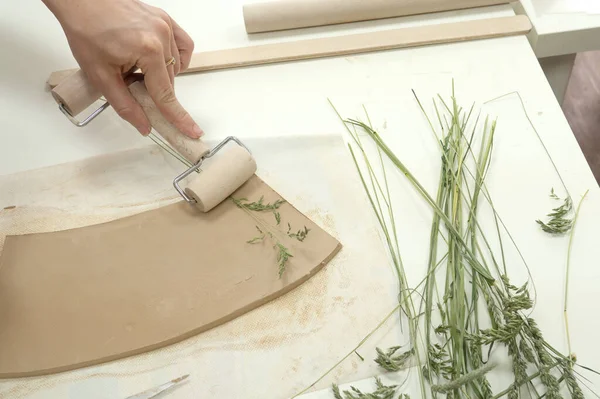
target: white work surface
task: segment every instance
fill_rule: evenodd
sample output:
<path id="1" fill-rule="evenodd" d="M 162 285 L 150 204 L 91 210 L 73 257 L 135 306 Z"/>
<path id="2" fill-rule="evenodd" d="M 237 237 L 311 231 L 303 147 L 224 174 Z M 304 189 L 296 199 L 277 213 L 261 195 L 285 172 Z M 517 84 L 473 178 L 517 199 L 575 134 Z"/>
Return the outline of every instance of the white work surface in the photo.
<path id="1" fill-rule="evenodd" d="M 548 57 L 600 49 L 600 2 L 593 0 L 520 0 L 516 8 L 524 10 L 529 17 L 534 28 L 529 36 L 535 52 L 538 57 Z"/>
<path id="2" fill-rule="evenodd" d="M 514 3 L 514 8 L 518 13 L 528 15 L 533 25 L 532 31 L 528 34 L 528 38 L 536 56 L 537 56 L 559 102 L 562 103 L 577 53 L 596 50 L 600 50 L 600 2 L 596 0 L 521 0 Z"/>
<path id="3" fill-rule="evenodd" d="M 330 97 L 346 117 L 360 117 L 360 104 L 367 103 L 375 125 L 430 191 L 435 187 L 439 164 L 432 138 L 409 90 L 413 87 L 424 101 L 439 92 L 447 97 L 453 77 L 461 103 L 480 102 L 517 90 L 576 202 L 586 190 L 590 191 L 582 209 L 573 251 L 569 315 L 573 349 L 582 364 L 599 369 L 600 350 L 595 343 L 599 312 L 600 248 L 594 238 L 600 218 L 600 191 L 526 38 L 514 37 L 190 75 L 176 79 L 178 97 L 213 141 L 232 134 L 248 141 L 259 162 L 259 175 L 343 243 L 342 252 L 323 271 L 295 291 L 232 322 L 168 348 L 132 358 L 52 376 L 0 381 L 0 398 L 122 398 L 186 373 L 192 377 L 164 398 L 289 398 L 308 386 L 359 343 L 395 305 L 396 283 L 382 243 L 375 238 L 374 221 L 340 136 L 345 131 L 326 100 Z M 98 222 L 159 205 L 175 198 L 168 179 L 178 166 L 155 149 L 145 149 L 149 142 L 109 110 L 83 130 L 70 125 L 43 87 L 49 72 L 75 66 L 59 26 L 38 1 L 31 0 L 14 7 L 4 2 L 0 7 L 1 50 L 11 57 L 2 57 L 0 71 L 1 86 L 0 175 L 0 217 L 2 234 L 28 231 L 30 222 L 33 228 Z M 561 351 L 567 350 L 562 315 L 566 239 L 547 237 L 533 221 L 550 211 L 549 188 L 560 188 L 559 181 L 525 117 L 515 95 L 487 105 L 484 110 L 500 118 L 489 185 L 498 211 L 528 260 L 538 292 L 534 315 L 547 339 Z M 194 37 L 197 51 L 372 29 L 513 14 L 509 6 L 415 17 L 266 35 L 250 39 L 244 33 L 240 2 L 153 1 L 165 9 Z M 412 281 L 421 276 L 426 257 L 431 213 L 399 176 L 403 189 L 394 194 L 399 205 L 400 246 Z M 358 351 L 367 359 L 364 363 L 352 355 L 314 388 L 326 388 L 333 382 L 345 383 L 377 374 L 373 347 L 407 343 L 396 320 L 392 319 Z M 85 160 L 98 154 L 121 163 L 105 163 L 105 169 L 86 167 L 98 161 Z M 523 267 L 516 261 L 510 275 L 525 279 Z M 312 399 L 332 398 L 329 391 L 306 395 Z M 34 173 L 27 170 L 76 161 Z M 47 187 L 49 194 L 43 195 L 32 187 Z M 40 175 L 61 183 L 55 186 L 43 180 Z M 1 210 L 16 204 L 15 210 Z"/>

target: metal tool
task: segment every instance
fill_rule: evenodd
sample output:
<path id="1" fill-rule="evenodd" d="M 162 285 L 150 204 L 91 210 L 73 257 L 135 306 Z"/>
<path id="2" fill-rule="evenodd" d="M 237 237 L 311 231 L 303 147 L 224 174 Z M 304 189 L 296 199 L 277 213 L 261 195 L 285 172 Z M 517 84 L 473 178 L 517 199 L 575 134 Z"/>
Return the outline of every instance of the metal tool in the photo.
<path id="1" fill-rule="evenodd" d="M 127 399 L 149 399 L 157 397 L 160 394 L 168 390 L 177 385 L 189 377 L 189 375 L 185 375 L 180 377 L 179 377 L 168 382 L 147 390 L 126 398 Z"/>
<path id="2" fill-rule="evenodd" d="M 184 135 L 162 116 L 147 91 L 143 81 L 135 81 L 129 87 L 130 92 L 142 107 L 152 126 L 165 140 L 169 149 L 179 153 L 180 158 L 184 158 L 189 168 L 173 179 L 173 186 L 182 198 L 188 203 L 192 204 L 204 212 L 208 212 L 230 195 L 249 179 L 255 172 L 257 167 L 248 147 L 235 137 L 228 137 L 212 150 L 199 139 L 193 139 Z M 86 126 L 109 106 L 107 101 L 82 121 L 76 119 L 77 115 L 101 98 L 101 94 L 89 83 L 83 72 L 79 70 L 66 78 L 52 90 L 53 97 L 58 102 L 60 111 L 75 125 L 79 127 Z M 195 171 L 200 172 L 188 182 L 187 187 L 182 187 L 182 181 Z M 224 148 L 229 143 L 238 144 Z M 207 167 L 204 162 L 210 158 Z"/>

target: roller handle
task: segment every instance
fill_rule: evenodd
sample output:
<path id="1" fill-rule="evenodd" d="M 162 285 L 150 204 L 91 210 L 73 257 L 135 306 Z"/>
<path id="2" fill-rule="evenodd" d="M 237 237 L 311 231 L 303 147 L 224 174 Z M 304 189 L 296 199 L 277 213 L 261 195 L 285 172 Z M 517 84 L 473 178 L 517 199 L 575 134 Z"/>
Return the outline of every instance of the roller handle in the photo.
<path id="1" fill-rule="evenodd" d="M 182 133 L 168 121 L 164 117 L 158 109 L 147 91 L 143 81 L 136 81 L 129 86 L 130 92 L 142 107 L 152 126 L 168 143 L 191 163 L 195 163 L 210 151 L 209 147 L 200 140 L 190 138 Z M 56 101 L 64 107 L 72 116 L 76 116 L 100 98 L 102 94 L 93 87 L 82 70 L 78 70 L 66 78 L 52 90 L 52 94 Z"/>
<path id="2" fill-rule="evenodd" d="M 96 101 L 101 98 L 102 94 L 89 82 L 85 74 L 82 70 L 78 70 L 67 77 L 52 89 L 51 93 L 55 100 L 60 104 L 74 117 L 90 106 Z"/>
<path id="3" fill-rule="evenodd" d="M 210 148 L 200 139 L 193 139 L 185 135 L 172 124 L 166 120 L 155 104 L 148 92 L 143 81 L 136 81 L 129 86 L 129 90 L 133 96 L 142 107 L 152 126 L 170 145 L 189 161 L 195 164 L 202 157 L 210 152 Z"/>

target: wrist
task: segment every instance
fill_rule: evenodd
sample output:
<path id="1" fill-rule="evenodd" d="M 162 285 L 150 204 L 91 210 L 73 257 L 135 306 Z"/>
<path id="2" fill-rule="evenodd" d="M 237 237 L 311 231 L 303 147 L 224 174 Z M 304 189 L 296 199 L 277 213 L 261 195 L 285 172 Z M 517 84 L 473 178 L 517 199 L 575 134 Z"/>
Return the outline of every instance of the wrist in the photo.
<path id="1" fill-rule="evenodd" d="M 57 19 L 59 18 L 59 14 L 62 14 L 61 7 L 62 3 L 66 2 L 65 1 L 57 0 L 42 0 L 42 3 L 54 14 Z"/>
<path id="2" fill-rule="evenodd" d="M 76 0 L 41 0 L 46 6 L 54 15 L 58 21 L 62 25 L 69 24 L 70 15 L 76 14 L 78 8 L 82 7 L 84 2 L 83 0 L 78 1 Z"/>

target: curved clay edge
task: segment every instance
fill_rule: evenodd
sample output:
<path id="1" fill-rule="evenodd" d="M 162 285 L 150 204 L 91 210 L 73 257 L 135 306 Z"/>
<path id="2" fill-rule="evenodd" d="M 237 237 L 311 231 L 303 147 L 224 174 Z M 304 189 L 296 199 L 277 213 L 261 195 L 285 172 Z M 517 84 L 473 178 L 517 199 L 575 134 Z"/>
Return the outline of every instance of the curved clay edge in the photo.
<path id="1" fill-rule="evenodd" d="M 175 344 L 224 324 L 265 304 L 273 300 L 286 294 L 307 281 L 321 270 L 335 257 L 342 247 L 341 243 L 338 243 L 331 254 L 309 272 L 294 282 L 271 294 L 255 301 L 221 318 L 199 328 L 191 330 L 174 338 L 119 354 L 93 360 L 60 367 L 25 372 L 7 373 L 0 373 L 0 379 L 31 377 L 36 377 L 65 372 L 110 362 L 123 359 L 142 354 L 171 345 Z"/>

